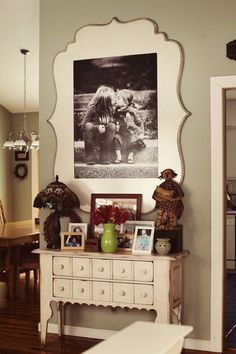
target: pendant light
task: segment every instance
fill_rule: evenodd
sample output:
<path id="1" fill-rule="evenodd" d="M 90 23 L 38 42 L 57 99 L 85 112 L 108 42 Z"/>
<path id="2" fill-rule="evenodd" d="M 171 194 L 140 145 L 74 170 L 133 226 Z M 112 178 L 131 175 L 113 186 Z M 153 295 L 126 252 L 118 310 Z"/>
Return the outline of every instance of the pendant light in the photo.
<path id="1" fill-rule="evenodd" d="M 23 56 L 24 54 L 24 114 L 23 118 L 24 120 L 24 125 L 23 129 L 21 129 L 19 134 L 16 140 L 14 142 L 13 138 L 13 134 L 11 131 L 9 134 L 8 140 L 3 144 L 3 148 L 6 148 L 10 150 L 26 152 L 30 149 L 34 149 L 38 150 L 39 148 L 39 136 L 37 132 L 33 131 L 29 137 L 27 130 L 27 119 L 26 98 L 26 57 L 29 53 L 29 50 L 25 49 L 21 49 L 20 51 Z"/>

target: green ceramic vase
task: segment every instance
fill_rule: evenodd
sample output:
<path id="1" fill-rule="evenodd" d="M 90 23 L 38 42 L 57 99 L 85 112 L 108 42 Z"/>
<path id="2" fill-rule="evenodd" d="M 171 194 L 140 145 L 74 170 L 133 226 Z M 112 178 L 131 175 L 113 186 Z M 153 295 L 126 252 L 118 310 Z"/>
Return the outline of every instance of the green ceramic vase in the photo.
<path id="1" fill-rule="evenodd" d="M 112 253 L 116 252 L 118 244 L 116 235 L 115 230 L 115 224 L 109 223 L 107 224 L 103 224 L 103 233 L 101 239 L 101 248 L 104 253 Z"/>

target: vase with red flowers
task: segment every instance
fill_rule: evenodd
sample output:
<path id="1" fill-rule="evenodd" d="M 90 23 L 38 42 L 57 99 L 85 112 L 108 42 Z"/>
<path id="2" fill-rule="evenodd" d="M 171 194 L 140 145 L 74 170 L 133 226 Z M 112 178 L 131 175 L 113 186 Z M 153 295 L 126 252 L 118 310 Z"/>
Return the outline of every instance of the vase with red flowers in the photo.
<path id="1" fill-rule="evenodd" d="M 92 213 L 92 219 L 95 225 L 103 224 L 103 231 L 101 239 L 101 248 L 104 253 L 112 253 L 116 252 L 118 244 L 115 230 L 115 226 L 125 223 L 125 221 L 129 219 L 130 215 L 126 209 L 119 207 L 111 205 L 103 205 L 98 208 Z"/>

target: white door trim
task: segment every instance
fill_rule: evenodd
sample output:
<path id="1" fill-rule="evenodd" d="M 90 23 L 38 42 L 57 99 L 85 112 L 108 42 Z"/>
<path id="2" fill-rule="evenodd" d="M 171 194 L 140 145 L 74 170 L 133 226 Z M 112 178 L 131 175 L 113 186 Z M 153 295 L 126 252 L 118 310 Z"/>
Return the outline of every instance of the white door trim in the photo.
<path id="1" fill-rule="evenodd" d="M 222 352 L 223 348 L 223 279 L 224 267 L 223 263 L 224 259 L 223 251 L 224 239 L 224 200 L 225 196 L 224 181 L 224 124 L 225 90 L 236 88 L 236 76 L 225 76 L 223 77 L 212 77 L 211 80 L 211 351 Z"/>

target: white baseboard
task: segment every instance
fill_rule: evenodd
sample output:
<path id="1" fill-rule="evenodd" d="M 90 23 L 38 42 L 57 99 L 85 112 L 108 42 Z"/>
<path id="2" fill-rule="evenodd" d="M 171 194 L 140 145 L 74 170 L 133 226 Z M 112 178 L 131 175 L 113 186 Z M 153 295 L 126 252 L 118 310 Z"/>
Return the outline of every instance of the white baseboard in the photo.
<path id="1" fill-rule="evenodd" d="M 211 351 L 215 352 L 215 351 L 211 349 L 211 341 L 209 340 L 201 340 L 186 338 L 184 342 L 184 347 L 185 349 L 189 349 L 203 351 L 207 351 L 211 352 Z"/>
<path id="2" fill-rule="evenodd" d="M 105 339 L 109 338 L 112 334 L 116 333 L 116 331 L 100 329 L 83 327 L 71 326 L 65 325 L 63 328 L 63 333 L 64 335 L 68 335 L 82 337 L 92 338 L 101 339 Z M 54 334 L 58 333 L 58 326 L 57 324 L 49 323 L 48 326 L 48 333 L 54 333 Z M 40 324 L 39 322 L 38 326 L 39 332 L 40 330 Z"/>
<path id="3" fill-rule="evenodd" d="M 116 331 L 100 329 L 93 328 L 81 327 L 71 326 L 65 325 L 63 328 L 63 334 L 67 335 L 83 337 L 101 339 L 105 339 L 109 338 L 112 334 L 116 333 Z M 211 341 L 209 340 L 198 340 L 194 339 L 186 338 L 184 342 L 184 348 L 187 349 L 206 351 L 210 351 L 209 352 L 213 351 L 211 348 Z M 54 333 L 54 334 L 58 333 L 58 328 L 57 324 L 49 323 L 48 326 L 48 333 Z M 38 326 L 40 332 L 40 322 Z"/>

